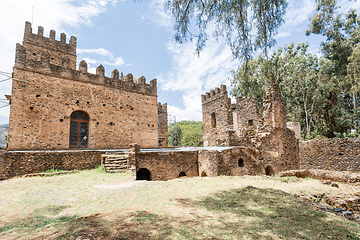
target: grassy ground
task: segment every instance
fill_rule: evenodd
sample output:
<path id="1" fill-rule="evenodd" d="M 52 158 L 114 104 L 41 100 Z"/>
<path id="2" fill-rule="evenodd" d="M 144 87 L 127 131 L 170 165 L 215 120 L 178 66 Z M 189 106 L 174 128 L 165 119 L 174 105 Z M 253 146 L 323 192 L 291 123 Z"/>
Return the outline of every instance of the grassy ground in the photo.
<path id="1" fill-rule="evenodd" d="M 339 189 L 323 185 L 318 180 L 308 179 L 296 180 L 292 178 L 240 177 L 191 178 L 152 182 L 134 181 L 130 174 L 107 174 L 98 169 L 73 174 L 48 177 L 16 178 L 0 182 L 0 239 L 360 239 L 360 225 L 343 218 L 327 213 L 316 211 L 292 195 L 296 194 L 324 193 L 328 195 L 337 194 L 342 191 L 360 191 L 352 186 L 341 184 Z"/>

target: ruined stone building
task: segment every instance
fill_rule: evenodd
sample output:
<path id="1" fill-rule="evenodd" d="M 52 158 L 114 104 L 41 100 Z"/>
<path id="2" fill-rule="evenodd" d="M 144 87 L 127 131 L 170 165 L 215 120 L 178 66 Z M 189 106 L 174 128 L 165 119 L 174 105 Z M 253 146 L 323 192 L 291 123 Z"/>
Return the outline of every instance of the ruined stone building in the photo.
<path id="1" fill-rule="evenodd" d="M 51 169 L 78 170 L 94 168 L 102 163 L 109 172 L 128 170 L 133 171 L 137 180 L 167 180 L 185 176 L 206 176 L 213 177 L 223 175 L 232 176 L 274 174 L 285 170 L 308 169 L 313 168 L 346 171 L 360 171 L 360 139 L 344 140 L 328 140 L 300 141 L 300 123 L 286 123 L 286 111 L 279 86 L 273 81 L 268 82 L 260 117 L 258 106 L 252 98 L 239 97 L 232 104 L 224 84 L 202 96 L 204 148 L 148 149 L 149 148 L 167 147 L 167 104 L 157 103 L 157 84 L 155 79 L 147 83 L 144 77 L 136 78 L 129 74 L 121 80 L 118 70 L 112 71 L 111 77 L 106 77 L 102 66 L 97 67 L 96 74 L 88 74 L 86 61 L 81 61 L 76 70 L 76 38 L 72 36 L 67 44 L 65 34 L 61 34 L 60 41 L 55 40 L 55 32 L 51 30 L 49 38 L 43 36 L 43 28 L 39 27 L 37 35 L 32 33 L 31 23 L 26 22 L 23 44 L 17 44 L 12 88 L 10 116 L 7 150 L 0 152 L 0 180 L 29 173 L 35 173 Z"/>
<path id="2" fill-rule="evenodd" d="M 117 69 L 113 70 L 110 78 L 106 77 L 104 67 L 101 65 L 96 68 L 96 74 L 88 73 L 86 61 L 81 61 L 77 70 L 76 67 L 76 37 L 72 36 L 67 44 L 65 34 L 61 32 L 61 37 L 59 41 L 55 39 L 55 31 L 51 29 L 49 38 L 43 36 L 43 29 L 40 25 L 37 34 L 32 33 L 31 23 L 26 22 L 23 43 L 16 45 L 15 65 L 13 69 L 13 77 L 7 150 L 43 150 L 66 149 L 103 149 L 128 148 L 130 144 L 135 142 L 146 148 L 167 147 L 167 106 L 157 102 L 157 83 L 156 78 L 147 83 L 144 77 L 136 78 L 129 74 L 121 80 Z"/>
<path id="3" fill-rule="evenodd" d="M 236 97 L 236 103 L 232 104 L 224 85 L 209 92 L 202 96 L 203 122 L 203 132 L 204 146 L 220 146 L 224 147 L 237 146 L 243 147 L 238 150 L 237 168 L 230 168 L 228 167 L 237 165 L 235 157 L 229 164 L 229 157 L 218 159 L 219 169 L 223 169 L 229 168 L 230 172 L 238 169 L 236 175 L 243 173 L 250 174 L 256 174 L 273 173 L 286 170 L 295 169 L 299 169 L 299 140 L 295 137 L 295 132 L 287 127 L 286 118 L 286 110 L 282 100 L 280 88 L 274 81 L 269 81 L 263 103 L 263 116 L 260 118 L 259 110 L 255 101 L 252 99 L 244 97 Z M 300 126 L 292 124 L 291 126 Z M 301 130 L 297 129 L 297 133 Z"/>

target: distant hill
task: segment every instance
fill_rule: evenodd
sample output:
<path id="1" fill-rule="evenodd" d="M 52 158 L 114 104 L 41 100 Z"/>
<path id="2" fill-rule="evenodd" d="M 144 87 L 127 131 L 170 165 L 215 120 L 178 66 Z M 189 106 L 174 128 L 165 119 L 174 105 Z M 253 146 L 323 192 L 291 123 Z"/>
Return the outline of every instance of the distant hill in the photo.
<path id="1" fill-rule="evenodd" d="M 180 128 L 179 141 L 180 139 L 180 146 L 203 146 L 202 136 L 203 132 L 202 125 L 202 121 L 188 121 L 184 120 L 176 123 L 178 128 Z M 173 146 L 174 144 L 172 138 L 173 138 L 174 130 L 175 125 L 173 123 L 168 126 L 169 146 Z"/>

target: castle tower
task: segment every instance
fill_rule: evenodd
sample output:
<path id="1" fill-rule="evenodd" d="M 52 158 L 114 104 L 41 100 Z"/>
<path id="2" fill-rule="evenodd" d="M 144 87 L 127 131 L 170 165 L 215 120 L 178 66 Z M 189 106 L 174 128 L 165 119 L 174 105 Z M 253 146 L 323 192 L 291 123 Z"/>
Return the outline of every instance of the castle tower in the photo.
<path id="1" fill-rule="evenodd" d="M 268 80 L 266 92 L 263 98 L 263 113 L 262 124 L 266 129 L 271 128 L 286 128 L 286 109 L 281 95 L 281 91 L 279 86 L 273 79 L 269 81 Z"/>
<path id="2" fill-rule="evenodd" d="M 157 148 L 159 143 L 159 116 L 165 116 L 166 108 L 162 107 L 160 115 L 157 99 L 157 80 L 153 79 L 147 84 L 145 77 L 136 78 L 130 73 L 121 79 L 118 70 L 114 69 L 110 77 L 105 76 L 105 68 L 100 64 L 96 69 L 96 74 L 89 73 L 87 64 L 84 60 L 79 63 L 79 69 L 76 69 L 76 38 L 72 36 L 67 44 L 65 33 L 60 35 L 60 40 L 55 40 L 55 31 L 51 30 L 49 38 L 43 36 L 43 28 L 39 26 L 37 34 L 33 34 L 31 24 L 26 21 L 23 44 L 17 44 L 13 77 L 8 138 L 8 150 L 48 150 L 71 149 L 110 149 L 127 148 L 131 143 L 136 143 L 145 148 Z"/>
<path id="3" fill-rule="evenodd" d="M 71 36 L 69 43 L 66 42 L 66 37 L 65 33 L 61 33 L 59 41 L 55 39 L 56 32 L 53 30 L 50 31 L 50 37 L 48 38 L 43 36 L 44 32 L 44 28 L 39 25 L 37 34 L 32 33 L 32 27 L 30 22 L 26 22 L 25 25 L 24 37 L 22 46 L 25 50 L 25 52 L 27 59 L 31 59 L 37 61 L 49 61 L 50 64 L 60 66 L 67 64 L 70 69 L 76 69 L 76 48 L 77 40 L 75 36 Z M 20 59 L 16 58 L 15 62 L 21 64 Z M 16 56 L 19 57 L 18 53 Z"/>
<path id="4" fill-rule="evenodd" d="M 159 118 L 158 116 L 159 122 L 159 147 L 165 148 L 163 147 L 168 147 L 168 122 L 167 117 L 168 119 L 167 110 L 167 104 L 161 104 L 159 101 L 158 106 L 158 112 Z"/>
<path id="5" fill-rule="evenodd" d="M 202 95 L 202 105 L 203 127 L 203 136 L 204 146 L 229 146 L 229 128 L 232 128 L 232 116 L 230 108 L 231 101 L 227 94 L 226 86 L 221 84 L 220 88 L 217 88 L 208 92 L 204 95 Z"/>

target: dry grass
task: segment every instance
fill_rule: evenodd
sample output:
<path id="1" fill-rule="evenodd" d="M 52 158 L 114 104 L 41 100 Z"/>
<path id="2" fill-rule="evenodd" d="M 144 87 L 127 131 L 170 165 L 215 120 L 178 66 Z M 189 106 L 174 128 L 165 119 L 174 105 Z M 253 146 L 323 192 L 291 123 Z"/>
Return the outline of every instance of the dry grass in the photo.
<path id="1" fill-rule="evenodd" d="M 98 239 L 360 239 L 360 225 L 334 215 L 316 211 L 292 195 L 300 192 L 304 194 L 323 193 L 330 195 L 335 195 L 343 191 L 360 191 L 358 187 L 341 184 L 339 189 L 323 185 L 318 180 L 308 179 L 252 177 L 191 178 L 152 182 L 134 181 L 131 174 L 107 174 L 97 169 L 74 174 L 49 177 L 16 178 L 0 182 L 0 239 L 76 239 L 80 237 Z"/>

